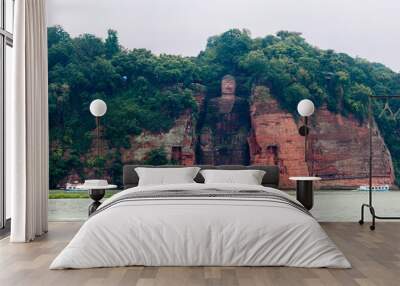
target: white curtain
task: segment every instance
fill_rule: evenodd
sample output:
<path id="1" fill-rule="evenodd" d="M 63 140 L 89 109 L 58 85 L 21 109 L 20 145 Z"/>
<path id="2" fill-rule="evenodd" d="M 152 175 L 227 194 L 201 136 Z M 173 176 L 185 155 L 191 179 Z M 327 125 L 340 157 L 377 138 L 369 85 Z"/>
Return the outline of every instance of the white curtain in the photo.
<path id="1" fill-rule="evenodd" d="M 28 242 L 48 231 L 47 211 L 48 193 L 48 120 L 47 37 L 45 0 L 15 0 L 14 38 L 14 49 L 13 91 L 10 99 L 6 97 L 6 185 L 11 191 L 11 233 L 10 242 Z"/>

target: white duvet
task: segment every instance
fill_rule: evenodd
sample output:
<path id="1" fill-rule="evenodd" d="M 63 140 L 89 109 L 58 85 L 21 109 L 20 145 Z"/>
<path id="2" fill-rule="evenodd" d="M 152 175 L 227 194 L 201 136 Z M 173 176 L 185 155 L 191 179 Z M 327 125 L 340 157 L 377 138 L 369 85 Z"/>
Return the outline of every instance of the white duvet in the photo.
<path id="1" fill-rule="evenodd" d="M 156 266 L 281 266 L 349 268 L 350 264 L 314 218 L 289 205 L 255 199 L 236 199 L 228 198 L 188 198 L 181 200 L 174 198 L 153 199 L 136 201 L 126 201 L 110 206 L 87 220 L 69 244 L 51 264 L 50 269 L 106 267 L 135 265 Z M 261 186 L 230 184 L 181 184 L 173 185 L 137 187 L 126 190 L 115 195 L 104 202 L 100 209 L 127 193 L 151 190 L 202 190 L 206 188 L 214 188 L 230 190 L 261 190 L 291 197 L 278 190 Z"/>

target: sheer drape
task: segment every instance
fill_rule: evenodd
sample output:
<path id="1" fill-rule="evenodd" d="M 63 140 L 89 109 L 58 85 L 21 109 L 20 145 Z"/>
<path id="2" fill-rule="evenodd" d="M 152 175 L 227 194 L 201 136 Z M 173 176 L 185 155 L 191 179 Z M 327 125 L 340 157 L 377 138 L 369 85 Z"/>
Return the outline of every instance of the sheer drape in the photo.
<path id="1" fill-rule="evenodd" d="M 7 135 L 6 144 L 6 186 L 11 188 L 12 197 L 11 222 L 11 234 L 10 241 L 15 242 L 24 242 L 32 240 L 47 231 L 48 169 L 48 112 L 47 73 L 47 34 L 45 10 L 45 0 L 15 0 L 14 60 L 13 85 L 13 92 L 7 103 L 6 120 Z"/>

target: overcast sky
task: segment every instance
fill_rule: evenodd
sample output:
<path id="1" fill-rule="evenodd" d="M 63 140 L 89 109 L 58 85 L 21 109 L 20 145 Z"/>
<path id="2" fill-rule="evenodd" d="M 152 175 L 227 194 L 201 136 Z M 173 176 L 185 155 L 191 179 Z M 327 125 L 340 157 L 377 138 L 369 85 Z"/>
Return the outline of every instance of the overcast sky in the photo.
<path id="1" fill-rule="evenodd" d="M 73 36 L 85 33 L 92 33 L 104 38 L 109 27 L 118 31 L 122 45 L 129 48 L 147 48 L 158 54 L 163 53 L 193 56 L 205 48 L 207 38 L 232 28 L 249 29 L 254 37 L 274 34 L 280 30 L 300 31 L 309 43 L 324 49 L 332 49 L 384 64 L 396 71 L 400 72 L 400 0 L 394 0 L 48 0 L 48 25 L 60 24 Z"/>

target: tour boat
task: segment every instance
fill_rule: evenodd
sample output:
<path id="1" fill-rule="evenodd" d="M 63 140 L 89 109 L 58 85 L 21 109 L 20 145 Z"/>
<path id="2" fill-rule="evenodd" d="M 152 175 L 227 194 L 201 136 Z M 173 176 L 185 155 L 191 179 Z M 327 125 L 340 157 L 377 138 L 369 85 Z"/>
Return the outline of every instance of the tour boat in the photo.
<path id="1" fill-rule="evenodd" d="M 388 184 L 383 184 L 385 185 L 376 185 L 372 186 L 372 191 L 378 191 L 382 192 L 389 191 L 390 189 L 390 188 Z M 369 185 L 362 185 L 357 189 L 360 191 L 369 191 Z"/>
<path id="2" fill-rule="evenodd" d="M 82 185 L 79 181 L 75 181 L 71 183 L 67 183 L 65 187 L 65 190 L 68 191 L 80 191 L 79 186 Z"/>

